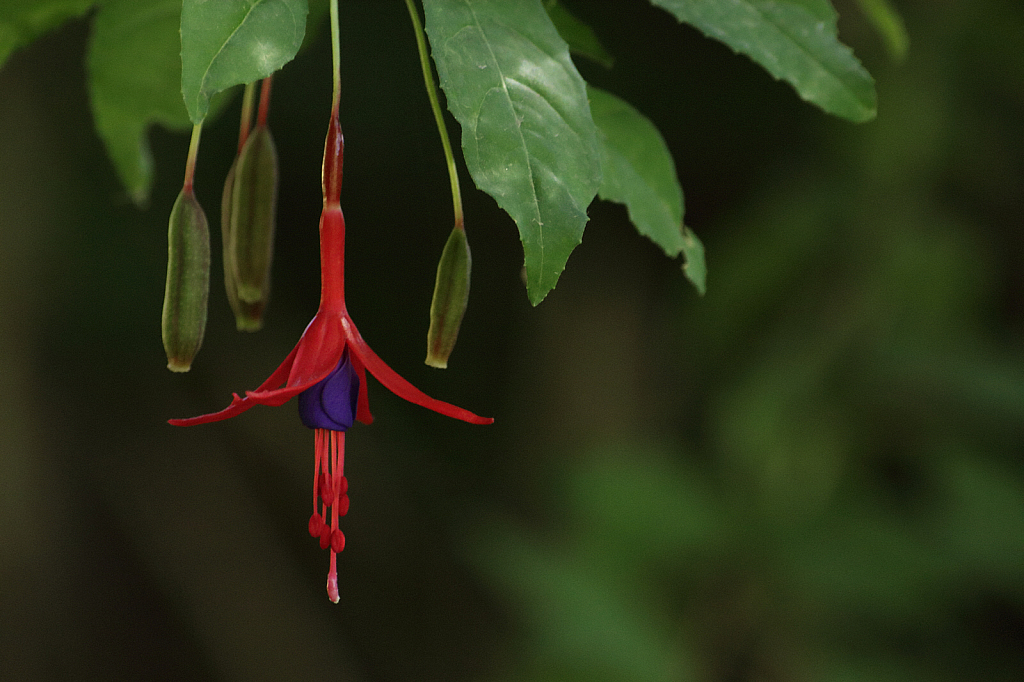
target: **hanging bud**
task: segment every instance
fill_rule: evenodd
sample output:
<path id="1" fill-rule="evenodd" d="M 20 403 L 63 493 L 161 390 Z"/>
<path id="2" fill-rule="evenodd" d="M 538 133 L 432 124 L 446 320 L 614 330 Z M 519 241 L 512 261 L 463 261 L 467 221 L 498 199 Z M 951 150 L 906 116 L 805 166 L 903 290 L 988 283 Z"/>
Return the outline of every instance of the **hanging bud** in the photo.
<path id="1" fill-rule="evenodd" d="M 179 194 L 170 213 L 168 236 L 168 266 L 162 316 L 162 337 L 168 360 L 168 369 L 177 372 L 188 371 L 201 346 L 206 325 L 210 262 L 210 245 L 207 218 L 189 186 Z"/>
<path id="2" fill-rule="evenodd" d="M 238 296 L 234 275 L 235 269 L 231 244 L 231 221 L 234 180 L 238 163 L 237 156 L 227 175 L 222 195 L 221 211 L 222 254 L 225 288 L 228 300 L 235 317 L 237 330 L 253 332 L 258 331 L 262 328 L 262 316 L 265 305 L 265 299 L 254 303 L 242 302 Z"/>
<path id="3" fill-rule="evenodd" d="M 446 368 L 448 359 L 455 345 L 463 316 L 467 307 L 470 282 L 471 256 L 464 230 L 457 227 L 452 230 L 445 246 L 438 266 L 435 285 L 430 311 L 430 324 L 428 332 L 428 348 L 425 363 L 429 366 L 437 368 Z"/>
<path id="4" fill-rule="evenodd" d="M 228 242 L 229 255 L 225 256 L 225 261 L 230 267 L 239 303 L 260 306 L 260 314 L 268 296 L 270 271 L 273 255 L 278 177 L 278 162 L 276 150 L 270 131 L 265 125 L 258 125 L 249 136 L 236 161 L 231 193 Z"/>

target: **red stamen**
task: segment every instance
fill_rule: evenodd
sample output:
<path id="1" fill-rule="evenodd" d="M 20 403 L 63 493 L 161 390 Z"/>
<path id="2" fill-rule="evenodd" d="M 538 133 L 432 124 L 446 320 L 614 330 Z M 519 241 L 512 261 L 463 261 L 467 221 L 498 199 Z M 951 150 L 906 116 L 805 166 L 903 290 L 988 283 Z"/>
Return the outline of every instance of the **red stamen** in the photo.
<path id="1" fill-rule="evenodd" d="M 330 550 L 330 566 L 327 586 L 330 599 L 337 604 L 340 598 L 337 585 L 336 555 L 345 548 L 346 539 L 342 531 L 338 528 L 339 517 L 348 513 L 350 502 L 347 494 L 348 484 L 347 478 L 343 474 L 345 432 L 325 429 L 315 429 L 315 455 L 313 511 L 309 524 L 310 536 L 317 537 L 321 548 Z M 328 507 L 330 508 L 330 522 L 325 521 Z"/>
<path id="2" fill-rule="evenodd" d="M 310 535 L 315 538 L 319 538 L 325 526 L 324 520 L 318 513 L 314 512 L 310 517 L 308 527 Z"/>
<path id="3" fill-rule="evenodd" d="M 331 551 L 336 554 L 343 551 L 345 544 L 345 535 L 339 530 L 334 530 L 331 535 Z"/>
<path id="4" fill-rule="evenodd" d="M 331 540 L 332 530 L 330 526 L 325 525 L 322 530 L 319 538 L 319 542 L 321 549 L 327 549 L 331 544 Z"/>
<path id="5" fill-rule="evenodd" d="M 318 515 L 319 508 L 318 503 L 319 482 L 321 474 L 320 469 L 322 447 L 321 443 L 322 435 L 322 430 L 318 429 L 315 432 L 315 465 L 313 481 L 313 514 Z M 318 536 L 319 532 L 313 535 Z"/>
<path id="6" fill-rule="evenodd" d="M 330 506 L 334 504 L 336 500 L 336 493 L 331 482 L 324 473 L 321 473 L 319 479 L 320 498 L 326 506 Z"/>

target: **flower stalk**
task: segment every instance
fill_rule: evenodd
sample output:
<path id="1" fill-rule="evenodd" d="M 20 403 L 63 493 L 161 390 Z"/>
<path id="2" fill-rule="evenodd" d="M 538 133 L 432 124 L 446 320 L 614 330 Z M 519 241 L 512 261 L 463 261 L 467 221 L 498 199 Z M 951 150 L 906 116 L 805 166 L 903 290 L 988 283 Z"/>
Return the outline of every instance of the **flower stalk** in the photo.
<path id="1" fill-rule="evenodd" d="M 413 0 L 405 0 L 413 26 L 417 44 L 421 68 L 428 97 L 441 140 L 451 187 L 454 218 L 454 227 L 447 241 L 438 264 L 430 309 L 430 321 L 427 337 L 427 351 L 425 362 L 428 366 L 442 369 L 447 367 L 448 360 L 455 345 L 468 302 L 472 258 L 464 226 L 464 217 L 459 178 L 432 71 L 423 26 Z"/>
<path id="2" fill-rule="evenodd" d="M 421 68 L 428 97 L 441 140 L 445 156 L 452 194 L 455 228 L 460 230 L 464 229 L 464 219 L 459 178 L 452 149 L 439 100 L 428 53 L 424 29 L 413 0 L 405 0 L 413 26 L 416 39 Z"/>

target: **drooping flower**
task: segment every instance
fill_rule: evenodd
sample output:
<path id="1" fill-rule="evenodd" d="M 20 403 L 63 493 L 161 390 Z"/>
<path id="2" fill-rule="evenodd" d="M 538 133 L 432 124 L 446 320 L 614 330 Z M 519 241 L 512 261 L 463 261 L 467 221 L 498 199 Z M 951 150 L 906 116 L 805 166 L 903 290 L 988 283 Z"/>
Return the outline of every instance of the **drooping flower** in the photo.
<path id="1" fill-rule="evenodd" d="M 344 351 L 349 350 L 349 360 L 359 380 L 357 420 L 365 424 L 373 422 L 368 404 L 365 374 L 367 370 L 395 394 L 409 401 L 450 417 L 477 424 L 490 424 L 493 419 L 480 417 L 465 409 L 427 396 L 392 369 L 368 346 L 356 327 L 345 307 L 343 285 L 344 219 L 340 207 L 325 208 L 320 222 L 321 246 L 322 288 L 320 308 L 295 347 L 264 383 L 254 390 L 245 392 L 245 398 L 235 394 L 230 405 L 221 411 L 191 418 L 169 420 L 175 426 L 188 426 L 224 420 L 238 415 L 257 405 L 279 406 L 320 382 L 339 366 Z"/>
<path id="2" fill-rule="evenodd" d="M 369 410 L 366 375 L 367 370 L 396 395 L 441 414 L 475 424 L 490 424 L 494 419 L 479 416 L 463 408 L 429 397 L 390 368 L 365 342 L 347 311 L 344 293 L 344 263 L 345 221 L 339 204 L 343 147 L 340 125 L 334 110 L 326 142 L 323 169 L 324 206 L 320 222 L 321 280 L 321 299 L 318 311 L 291 352 L 263 384 L 241 397 L 236 392 L 230 405 L 221 411 L 191 418 L 168 420 L 174 426 L 191 426 L 232 418 L 257 405 L 279 406 L 298 395 L 300 416 L 305 425 L 315 430 L 315 455 L 313 511 L 309 524 L 310 534 L 319 538 L 322 549 L 331 549 L 327 592 L 334 603 L 339 600 L 335 555 L 343 549 L 346 540 L 338 527 L 338 518 L 348 511 L 347 481 L 343 473 L 345 432 L 355 421 L 370 425 L 373 418 Z M 328 506 L 331 518 L 327 520 Z"/>

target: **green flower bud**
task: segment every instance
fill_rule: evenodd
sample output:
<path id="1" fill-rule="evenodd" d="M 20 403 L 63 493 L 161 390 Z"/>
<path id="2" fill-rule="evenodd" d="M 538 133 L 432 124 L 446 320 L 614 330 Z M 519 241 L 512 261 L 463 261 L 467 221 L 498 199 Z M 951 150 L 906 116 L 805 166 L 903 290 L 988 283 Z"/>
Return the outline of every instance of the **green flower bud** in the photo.
<path id="1" fill-rule="evenodd" d="M 188 371 L 201 346 L 206 325 L 210 262 L 210 245 L 207 218 L 190 188 L 178 194 L 170 215 L 168 234 L 168 265 L 162 316 L 162 338 L 168 361 L 168 369 L 177 372 Z"/>
<path id="2" fill-rule="evenodd" d="M 234 181 L 238 162 L 237 156 L 227 175 L 222 195 L 221 211 L 222 254 L 225 289 L 230 306 L 235 316 L 237 331 L 258 332 L 262 327 L 262 315 L 265 305 L 265 300 L 254 303 L 249 303 L 239 300 L 234 275 L 235 269 L 231 244 L 231 219 Z"/>
<path id="3" fill-rule="evenodd" d="M 471 254 L 464 230 L 455 227 L 451 232 L 439 261 L 430 312 L 430 323 L 427 342 L 428 346 L 425 363 L 431 367 L 446 368 L 448 359 L 455 345 L 463 316 L 467 307 L 470 282 Z"/>
<path id="4" fill-rule="evenodd" d="M 243 303 L 264 305 L 269 291 L 270 270 L 273 256 L 278 178 L 278 163 L 276 150 L 270 131 L 266 126 L 258 125 L 249 136 L 237 159 L 231 197 L 228 247 L 230 252 L 228 259 L 238 298 Z"/>

